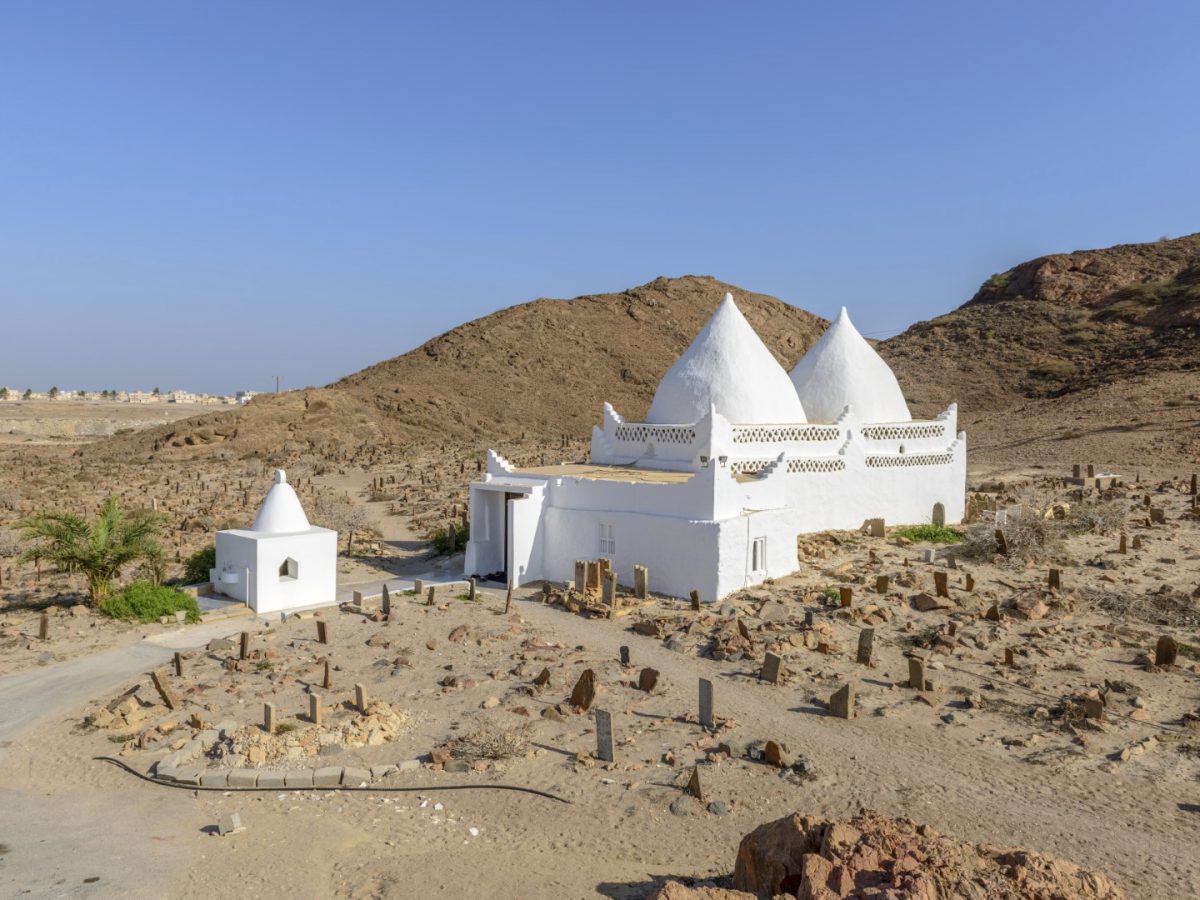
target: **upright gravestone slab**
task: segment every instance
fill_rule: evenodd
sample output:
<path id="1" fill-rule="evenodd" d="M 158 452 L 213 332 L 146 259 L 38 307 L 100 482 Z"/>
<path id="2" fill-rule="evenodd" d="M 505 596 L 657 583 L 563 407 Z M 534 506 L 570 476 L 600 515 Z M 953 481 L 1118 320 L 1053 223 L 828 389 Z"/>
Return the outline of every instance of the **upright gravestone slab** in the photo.
<path id="1" fill-rule="evenodd" d="M 596 728 L 597 758 L 610 763 L 614 761 L 614 741 L 611 715 L 607 710 L 595 709 Z"/>
<path id="2" fill-rule="evenodd" d="M 431 584 L 428 588 L 427 593 L 426 606 L 431 607 L 435 605 L 435 586 Z"/>
<path id="3" fill-rule="evenodd" d="M 414 595 L 419 598 L 424 594 L 424 581 L 421 579 L 415 579 L 413 591 Z"/>
<path id="4" fill-rule="evenodd" d="M 639 599 L 646 599 L 648 595 L 648 567 L 639 565 L 634 567 L 634 589 L 635 597 Z"/>
<path id="5" fill-rule="evenodd" d="M 249 632 L 244 631 L 240 633 L 239 650 L 239 659 L 244 660 L 248 659 L 249 653 L 249 649 L 251 637 Z"/>
<path id="6" fill-rule="evenodd" d="M 628 646 L 622 645 L 619 649 L 619 657 L 622 666 L 630 666 L 630 650 Z"/>
<path id="7" fill-rule="evenodd" d="M 1178 652 L 1178 642 L 1173 638 L 1167 635 L 1162 635 L 1157 642 L 1155 652 L 1155 666 L 1172 666 L 1176 664 Z"/>
<path id="8" fill-rule="evenodd" d="M 1007 556 L 1008 552 L 1008 543 L 1004 532 L 1000 527 L 994 530 L 994 536 L 997 546 L 998 554 Z"/>
<path id="9" fill-rule="evenodd" d="M 932 515 L 932 525 L 941 527 L 945 525 L 945 505 L 939 502 L 934 504 Z"/>
<path id="10" fill-rule="evenodd" d="M 384 615 L 390 617 L 391 613 L 391 602 L 390 593 L 386 582 L 382 584 L 381 605 L 381 609 Z"/>
<path id="11" fill-rule="evenodd" d="M 468 598 L 469 601 L 474 602 L 477 596 L 477 580 L 475 576 L 471 576 L 469 581 Z"/>
<path id="12" fill-rule="evenodd" d="M 882 594 L 887 594 L 889 587 L 889 577 L 886 575 L 878 575 L 876 578 L 876 592 Z"/>
<path id="13" fill-rule="evenodd" d="M 764 660 L 760 674 L 760 679 L 773 684 L 778 684 L 781 673 L 782 661 L 781 657 L 774 653 L 768 652 L 764 655 Z"/>
<path id="14" fill-rule="evenodd" d="M 850 586 L 840 586 L 839 591 L 840 605 L 844 608 L 852 606 L 853 590 Z"/>
<path id="15" fill-rule="evenodd" d="M 697 766 L 693 768 L 686 786 L 685 791 L 699 801 L 703 803 L 704 797 L 699 774 Z"/>
<path id="16" fill-rule="evenodd" d="M 48 639 L 49 629 L 49 616 L 47 613 L 43 612 L 40 617 L 39 622 L 39 630 L 38 634 L 39 640 L 44 641 Z"/>
<path id="17" fill-rule="evenodd" d="M 355 706 L 360 714 L 366 714 L 368 699 L 368 694 L 364 685 L 360 684 L 354 684 L 355 696 Z"/>
<path id="18" fill-rule="evenodd" d="M 352 602 L 357 608 L 361 610 L 365 608 L 365 596 L 363 592 L 358 590 L 352 591 Z"/>
<path id="19" fill-rule="evenodd" d="M 332 688 L 333 684 L 331 674 L 331 667 L 328 659 L 323 661 L 323 670 L 322 687 L 327 690 Z"/>
<path id="20" fill-rule="evenodd" d="M 924 691 L 926 682 L 925 673 L 925 661 L 917 657 L 909 657 L 909 684 L 910 688 L 920 691 Z"/>
<path id="21" fill-rule="evenodd" d="M 576 560 L 574 566 L 574 584 L 575 590 L 581 593 L 586 590 L 587 584 L 587 563 L 583 560 Z"/>
<path id="22" fill-rule="evenodd" d="M 323 620 L 318 619 L 316 622 L 317 636 L 318 643 L 323 644 L 328 644 L 328 628 L 327 623 Z"/>
<path id="23" fill-rule="evenodd" d="M 936 571 L 934 574 L 935 588 L 935 596 L 949 598 L 948 585 L 948 572 L 942 571 Z"/>
<path id="24" fill-rule="evenodd" d="M 1061 574 L 1059 569 L 1051 568 L 1048 573 L 1048 587 L 1052 590 L 1057 590 L 1061 589 Z"/>
<path id="25" fill-rule="evenodd" d="M 183 658 L 181 653 L 175 651 L 173 659 L 175 674 L 177 677 L 183 675 Z"/>
<path id="26" fill-rule="evenodd" d="M 691 610 L 699 611 L 701 607 L 700 602 L 700 595 L 698 590 L 692 590 L 690 593 Z"/>
<path id="27" fill-rule="evenodd" d="M 964 590 L 969 593 L 973 592 L 975 588 L 975 581 L 974 576 L 970 573 L 964 573 Z"/>
<path id="28" fill-rule="evenodd" d="M 573 690 L 569 701 L 571 705 L 585 711 L 589 710 L 595 698 L 595 676 L 593 670 L 587 669 L 582 673 Z"/>
<path id="29" fill-rule="evenodd" d="M 876 537 L 881 538 L 885 537 L 886 532 L 885 527 L 885 520 L 882 518 L 873 518 L 867 520 L 868 533 L 872 537 Z"/>
<path id="30" fill-rule="evenodd" d="M 1118 552 L 1121 554 L 1128 554 L 1128 539 L 1126 534 L 1122 533 L 1119 540 L 1119 547 Z"/>
<path id="31" fill-rule="evenodd" d="M 617 580 L 615 572 L 610 571 L 605 574 L 603 582 L 603 591 L 602 602 L 607 606 L 609 618 L 614 615 L 617 607 Z"/>
<path id="32" fill-rule="evenodd" d="M 264 729 L 267 734 L 275 734 L 277 730 L 277 709 L 275 705 L 270 703 L 264 703 L 263 712 L 263 717 Z"/>
<path id="33" fill-rule="evenodd" d="M 319 727 L 321 725 L 322 717 L 321 712 L 322 708 L 320 695 L 312 693 L 309 696 L 309 719 L 312 724 Z"/>
<path id="34" fill-rule="evenodd" d="M 712 728 L 714 723 L 713 712 L 713 683 L 707 679 L 699 679 L 699 716 L 700 724 L 706 728 Z"/>
<path id="35" fill-rule="evenodd" d="M 656 686 L 659 676 L 659 672 L 655 669 L 646 667 L 639 672 L 638 689 L 646 693 L 652 693 Z"/>
<path id="36" fill-rule="evenodd" d="M 855 693 L 852 684 L 846 684 L 832 695 L 829 705 L 830 714 L 840 718 L 849 719 L 855 717 Z"/>
<path id="37" fill-rule="evenodd" d="M 872 665 L 873 647 L 875 632 L 874 628 L 865 628 L 860 631 L 857 652 L 857 663 L 868 666 Z"/>

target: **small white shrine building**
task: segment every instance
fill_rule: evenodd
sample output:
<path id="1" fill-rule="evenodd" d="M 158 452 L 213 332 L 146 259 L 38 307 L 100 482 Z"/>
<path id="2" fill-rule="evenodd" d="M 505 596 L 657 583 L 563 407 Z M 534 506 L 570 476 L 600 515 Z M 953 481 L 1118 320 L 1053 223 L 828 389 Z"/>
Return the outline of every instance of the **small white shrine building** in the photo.
<path id="1" fill-rule="evenodd" d="M 274 481 L 250 529 L 219 530 L 216 535 L 216 564 L 209 574 L 215 591 L 245 603 L 257 613 L 281 612 L 336 603 L 336 565 L 338 536 L 336 531 L 310 525 L 296 492 L 287 482 L 284 470 L 275 471 Z"/>
<path id="2" fill-rule="evenodd" d="M 541 579 L 572 580 L 575 560 L 609 558 L 622 584 L 632 584 L 634 565 L 647 565 L 651 591 L 681 597 L 696 589 L 706 601 L 798 570 L 797 536 L 819 530 L 861 528 L 868 519 L 882 518 L 889 524 L 952 523 L 965 515 L 966 439 L 957 429 L 955 404 L 930 421 L 913 421 L 895 375 L 842 312 L 788 376 L 727 294 L 715 314 L 659 384 L 645 423 L 628 422 L 605 403 L 602 425 L 593 428 L 590 463 L 518 469 L 490 450 L 484 477 L 470 485 L 470 537 L 465 560 L 466 575 L 501 577 L 513 586 Z"/>

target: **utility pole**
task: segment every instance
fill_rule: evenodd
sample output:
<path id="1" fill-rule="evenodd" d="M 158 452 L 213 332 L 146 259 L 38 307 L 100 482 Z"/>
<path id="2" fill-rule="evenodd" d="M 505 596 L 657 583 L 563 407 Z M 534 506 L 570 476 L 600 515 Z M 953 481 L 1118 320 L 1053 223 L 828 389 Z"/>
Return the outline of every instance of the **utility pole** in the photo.
<path id="1" fill-rule="evenodd" d="M 280 392 L 280 386 L 281 376 L 277 375 L 275 377 L 275 392 L 278 393 Z"/>

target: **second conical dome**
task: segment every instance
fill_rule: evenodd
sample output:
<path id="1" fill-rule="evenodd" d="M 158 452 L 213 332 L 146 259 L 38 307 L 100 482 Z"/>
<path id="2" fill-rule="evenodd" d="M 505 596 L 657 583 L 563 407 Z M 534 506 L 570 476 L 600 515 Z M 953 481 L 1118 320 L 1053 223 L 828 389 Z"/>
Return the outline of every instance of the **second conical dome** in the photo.
<path id="1" fill-rule="evenodd" d="M 709 412 L 710 405 L 733 424 L 762 424 L 806 422 L 804 408 L 786 373 L 735 305 L 731 294 L 726 294 L 721 305 L 687 349 L 665 374 L 657 389 L 647 418 L 648 422 L 658 424 L 690 424 L 698 421 Z"/>
<path id="2" fill-rule="evenodd" d="M 843 307 L 838 317 L 789 374 L 801 401 L 813 421 L 830 422 L 836 420 L 846 406 L 851 406 L 860 421 L 866 423 L 911 421 L 911 417 L 901 389 L 892 370 L 859 333 Z"/>

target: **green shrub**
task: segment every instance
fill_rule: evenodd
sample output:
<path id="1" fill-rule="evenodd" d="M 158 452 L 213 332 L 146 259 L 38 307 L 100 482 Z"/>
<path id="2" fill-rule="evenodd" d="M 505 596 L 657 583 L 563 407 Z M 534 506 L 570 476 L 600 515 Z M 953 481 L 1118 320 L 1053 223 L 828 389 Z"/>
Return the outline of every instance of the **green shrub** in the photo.
<path id="1" fill-rule="evenodd" d="M 947 544 L 960 542 L 963 538 L 963 533 L 949 526 L 928 524 L 897 528 L 892 531 L 892 536 L 906 539 L 914 543 L 924 543 Z"/>
<path id="2" fill-rule="evenodd" d="M 440 527 L 429 533 L 429 539 L 437 555 L 447 555 L 465 549 L 469 538 L 469 527 L 464 526 L 455 530 L 455 537 L 452 547 L 449 532 L 444 528 Z"/>
<path id="3" fill-rule="evenodd" d="M 130 584 L 117 593 L 102 601 L 98 608 L 101 613 L 115 619 L 143 623 L 153 622 L 163 616 L 173 616 L 176 611 L 186 611 L 186 621 L 194 623 L 200 621 L 200 611 L 196 599 L 175 588 L 143 581 L 138 581 Z"/>
<path id="4" fill-rule="evenodd" d="M 198 584 L 207 583 L 210 579 L 210 571 L 216 565 L 215 545 L 210 545 L 190 555 L 185 563 L 185 569 L 183 579 L 185 584 Z"/>

